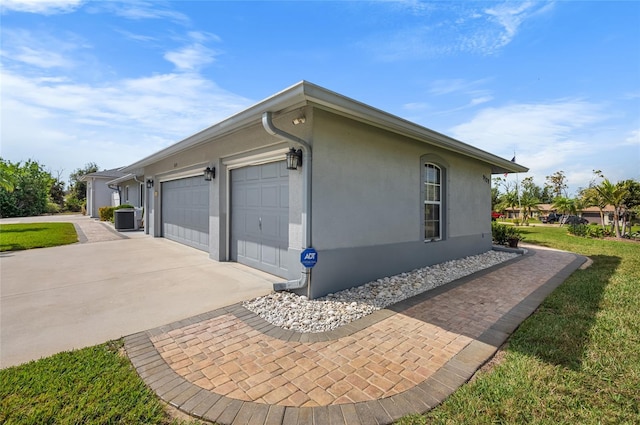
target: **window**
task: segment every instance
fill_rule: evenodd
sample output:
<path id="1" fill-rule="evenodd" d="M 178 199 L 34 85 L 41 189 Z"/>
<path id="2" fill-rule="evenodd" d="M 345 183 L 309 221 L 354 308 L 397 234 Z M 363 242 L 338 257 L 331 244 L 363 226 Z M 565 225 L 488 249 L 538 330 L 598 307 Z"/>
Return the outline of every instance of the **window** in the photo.
<path id="1" fill-rule="evenodd" d="M 124 195 L 124 199 L 125 203 L 129 203 L 129 187 L 128 184 L 125 188 Z"/>
<path id="2" fill-rule="evenodd" d="M 424 163 L 424 175 L 423 179 L 424 185 L 424 237 L 425 241 L 433 241 L 442 239 L 442 213 L 443 209 L 442 200 L 442 169 L 438 166 L 432 163 Z"/>

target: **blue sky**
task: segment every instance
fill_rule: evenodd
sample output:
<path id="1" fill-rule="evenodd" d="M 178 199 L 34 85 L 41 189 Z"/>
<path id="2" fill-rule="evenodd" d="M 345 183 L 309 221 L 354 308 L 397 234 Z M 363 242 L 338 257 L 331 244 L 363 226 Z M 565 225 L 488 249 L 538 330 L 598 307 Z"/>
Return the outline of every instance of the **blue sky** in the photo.
<path id="1" fill-rule="evenodd" d="M 35 159 L 62 177 L 92 161 L 104 169 L 127 165 L 217 122 L 303 79 L 509 159 L 516 153 L 518 163 L 527 166 L 534 181 L 542 187 L 546 176 L 561 170 L 567 175 L 570 192 L 588 185 L 596 168 L 613 181 L 640 177 L 640 1 L 490 1 L 393 1 L 277 2 L 161 1 L 1 0 L 1 156 L 14 162 Z"/>

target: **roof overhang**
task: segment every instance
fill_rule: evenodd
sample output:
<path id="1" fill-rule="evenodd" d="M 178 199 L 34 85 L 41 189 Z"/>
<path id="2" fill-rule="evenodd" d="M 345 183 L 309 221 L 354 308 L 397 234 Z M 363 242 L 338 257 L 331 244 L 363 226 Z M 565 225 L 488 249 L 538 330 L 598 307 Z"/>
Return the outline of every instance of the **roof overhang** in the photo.
<path id="1" fill-rule="evenodd" d="M 116 185 L 125 181 L 134 180 L 136 180 L 136 174 L 134 173 L 129 173 L 125 175 L 111 180 L 110 180 L 105 183 L 108 185 Z"/>
<path id="2" fill-rule="evenodd" d="M 479 160 L 490 164 L 492 174 L 528 172 L 528 168 L 497 156 L 465 143 L 370 106 L 306 81 L 302 81 L 228 118 L 122 169 L 122 171 L 138 173 L 142 168 L 173 155 L 252 125 L 258 124 L 264 112 L 271 112 L 275 115 L 285 113 L 308 105 L 325 110 L 419 141 L 431 144 L 446 150 Z"/>

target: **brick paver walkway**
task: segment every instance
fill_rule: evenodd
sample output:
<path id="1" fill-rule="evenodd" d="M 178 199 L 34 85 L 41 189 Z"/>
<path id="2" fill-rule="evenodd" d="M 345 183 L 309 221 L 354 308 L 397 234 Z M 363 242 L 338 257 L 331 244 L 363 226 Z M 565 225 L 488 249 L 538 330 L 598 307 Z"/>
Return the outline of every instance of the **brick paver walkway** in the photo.
<path id="1" fill-rule="evenodd" d="M 319 334 L 303 334 L 274 327 L 239 305 L 232 306 L 126 338 L 126 350 L 144 381 L 169 403 L 194 416 L 223 424 L 349 424 L 390 423 L 407 414 L 424 412 L 438 404 L 471 376 L 490 357 L 520 323 L 533 312 L 546 296 L 584 262 L 584 258 L 569 253 L 545 250 L 531 250 L 527 255 L 412 298 L 336 330 Z"/>

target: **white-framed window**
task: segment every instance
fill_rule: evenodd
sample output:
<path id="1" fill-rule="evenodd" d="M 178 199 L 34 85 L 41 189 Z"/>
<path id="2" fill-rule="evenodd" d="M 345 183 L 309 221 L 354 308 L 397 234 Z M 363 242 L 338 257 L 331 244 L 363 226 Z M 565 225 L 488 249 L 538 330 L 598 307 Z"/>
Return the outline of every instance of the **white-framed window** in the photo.
<path id="1" fill-rule="evenodd" d="M 431 162 L 424 163 L 423 176 L 424 218 L 423 229 L 424 227 L 424 241 L 435 241 L 443 239 L 443 171 L 441 167 Z"/>
<path id="2" fill-rule="evenodd" d="M 129 202 L 129 185 L 125 186 L 124 195 L 124 201 L 127 205 Z"/>
<path id="3" fill-rule="evenodd" d="M 144 207 L 145 195 L 145 185 L 141 183 L 139 186 L 139 207 Z"/>

